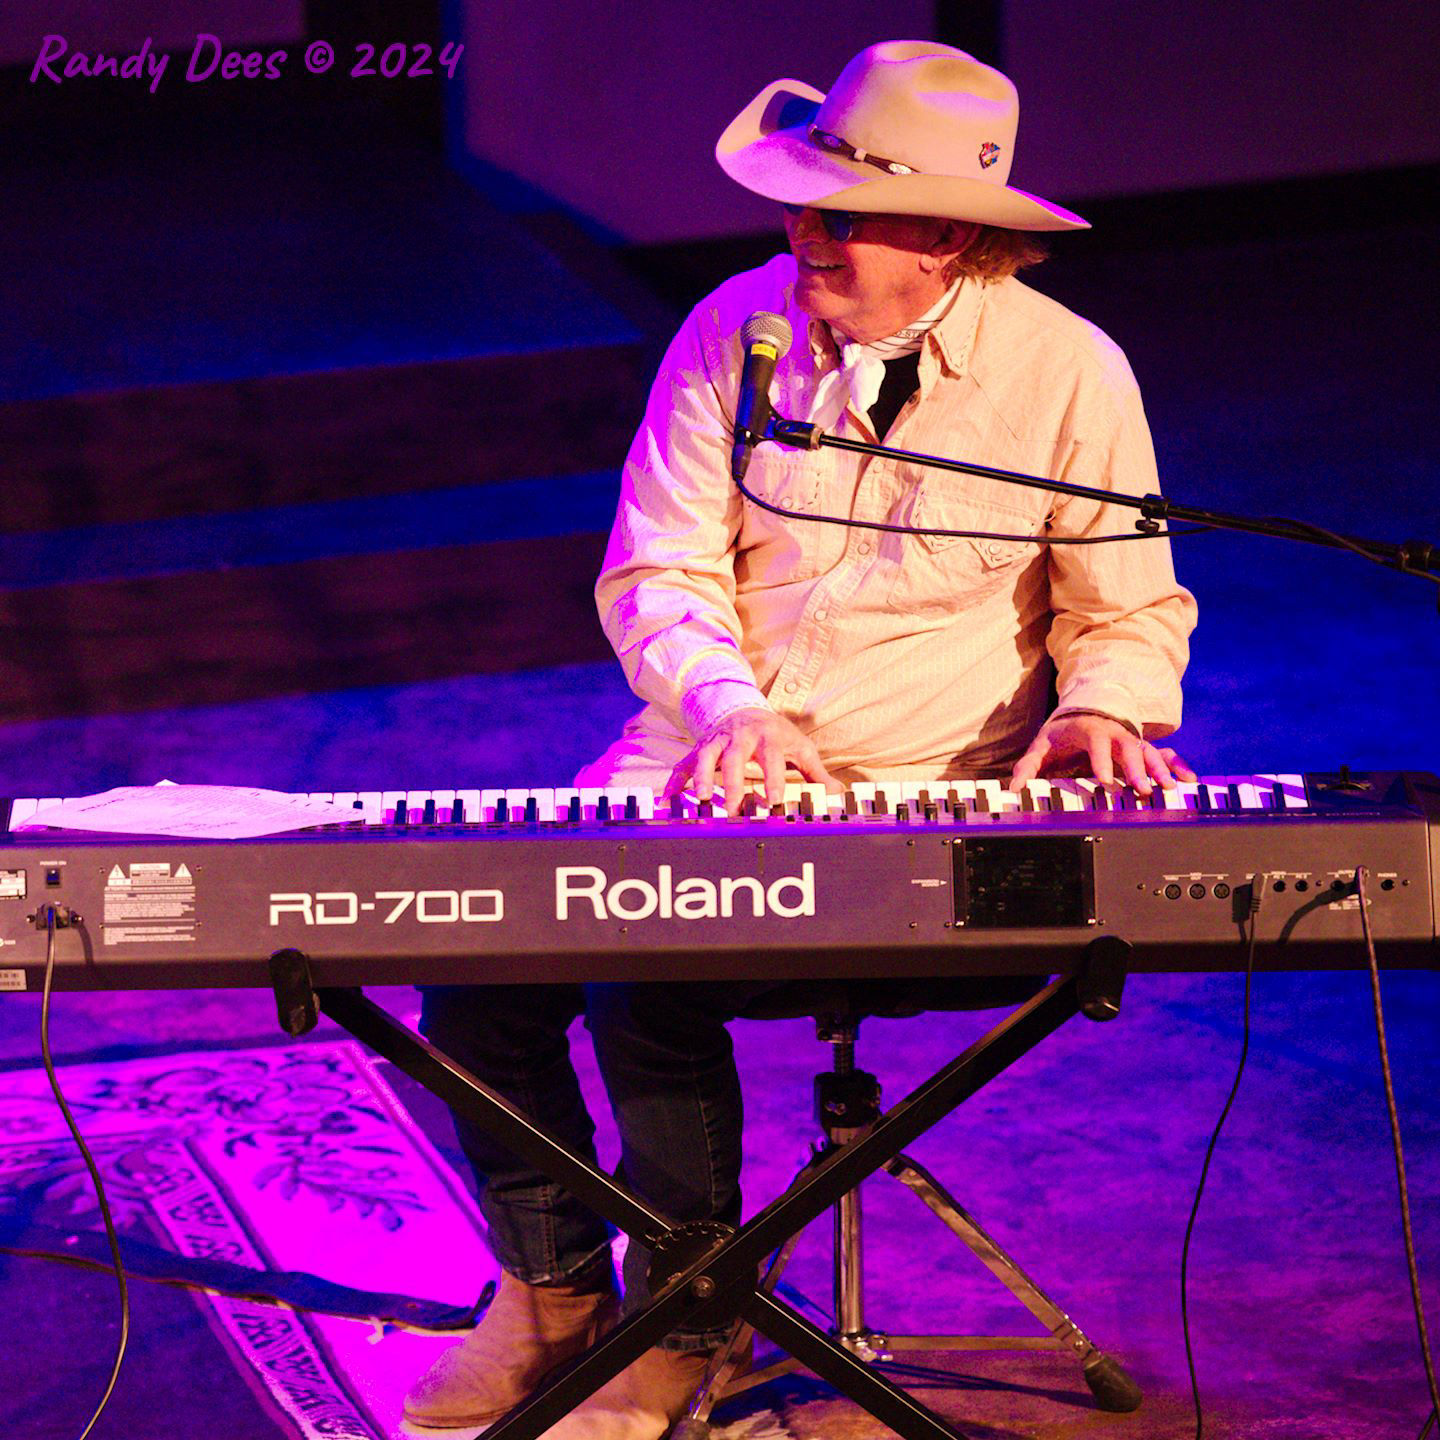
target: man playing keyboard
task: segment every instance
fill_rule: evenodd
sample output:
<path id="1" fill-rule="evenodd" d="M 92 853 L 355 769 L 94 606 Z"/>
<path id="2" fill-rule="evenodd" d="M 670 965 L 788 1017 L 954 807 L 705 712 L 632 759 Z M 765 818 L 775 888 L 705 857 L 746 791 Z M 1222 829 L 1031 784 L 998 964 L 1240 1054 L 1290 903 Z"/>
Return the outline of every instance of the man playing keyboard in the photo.
<path id="1" fill-rule="evenodd" d="M 1153 744 L 1176 727 L 1195 602 L 1175 581 L 1167 541 L 1051 545 L 1135 532 L 1130 512 L 1086 500 L 837 451 L 757 447 L 744 484 L 783 516 L 743 498 L 729 478 L 745 321 L 758 311 L 784 316 L 796 338 L 775 369 L 775 409 L 836 434 L 1139 495 L 1159 489 L 1139 391 L 1121 351 L 1100 331 L 1013 278 L 1039 255 L 1032 232 L 1084 227 L 1078 216 L 1007 185 L 1019 105 L 1009 80 L 953 48 L 926 42 L 890 42 L 861 52 L 827 94 L 790 80 L 769 85 L 723 133 L 716 156 L 732 179 L 781 204 L 790 252 L 723 285 L 694 310 L 667 352 L 625 469 L 619 509 L 596 593 L 603 623 L 643 709 L 579 783 L 680 788 L 733 809 L 752 785 L 778 803 L 788 770 L 832 788 L 858 781 L 1005 777 L 1014 788 L 1041 774 L 1082 773 L 1144 793 L 1194 777 L 1171 750 Z M 678 1221 L 739 1221 L 740 1095 L 725 1022 L 763 986 L 659 984 L 430 991 L 423 1023 L 432 1040 L 580 1154 L 593 1156 L 592 1130 L 569 1059 L 566 1027 L 584 1009 L 621 1134 L 623 1178 L 642 1198 Z M 488 1424 L 615 1323 L 620 1310 L 605 1226 L 564 1191 L 461 1123 L 504 1281 L 480 1328 L 433 1366 L 406 1400 L 409 1423 L 438 1428 Z M 556 1440 L 659 1440 L 683 1409 L 722 1334 L 675 1332 L 548 1433 Z M 625 1264 L 625 1306 L 646 1301 L 644 1247 L 632 1245 Z M 897 534 L 818 521 L 815 515 L 977 535 Z"/>

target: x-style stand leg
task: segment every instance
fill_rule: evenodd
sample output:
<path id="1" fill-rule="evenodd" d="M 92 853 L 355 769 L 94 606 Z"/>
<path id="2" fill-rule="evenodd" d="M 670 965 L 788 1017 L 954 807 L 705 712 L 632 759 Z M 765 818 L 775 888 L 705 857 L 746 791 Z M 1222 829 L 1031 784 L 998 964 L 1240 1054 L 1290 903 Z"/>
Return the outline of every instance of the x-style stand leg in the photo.
<path id="1" fill-rule="evenodd" d="M 971 1096 L 1080 1011 L 1101 1019 L 1116 1012 L 1124 977 L 1123 956 L 1110 949 L 1077 976 L 1061 977 L 1012 1013 L 880 1118 L 867 1134 L 829 1155 L 798 1185 L 739 1227 L 675 1224 L 592 1165 L 571 1153 L 515 1107 L 355 990 L 326 989 L 314 992 L 320 1009 L 352 1034 L 624 1232 L 658 1253 L 651 1279 L 654 1298 L 537 1394 L 487 1431 L 487 1440 L 534 1440 L 673 1329 L 687 1323 L 705 1329 L 740 1317 L 907 1440 L 964 1440 L 960 1433 L 762 1288 L 756 1274 L 766 1257 Z"/>

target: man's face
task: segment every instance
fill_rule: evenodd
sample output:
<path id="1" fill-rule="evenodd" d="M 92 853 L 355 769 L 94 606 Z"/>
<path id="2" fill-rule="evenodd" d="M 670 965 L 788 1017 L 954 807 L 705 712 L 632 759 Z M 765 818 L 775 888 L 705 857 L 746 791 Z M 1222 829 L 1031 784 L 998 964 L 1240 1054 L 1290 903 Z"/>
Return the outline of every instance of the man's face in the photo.
<path id="1" fill-rule="evenodd" d="M 864 343 L 893 334 L 934 306 L 948 288 L 943 277 L 945 236 L 954 228 L 942 220 L 894 215 L 859 215 L 849 239 L 837 242 L 826 232 L 817 209 L 807 208 L 795 213 L 788 209 L 783 212 L 787 239 L 798 264 L 797 303 L 809 314 L 827 322 L 850 339 Z"/>

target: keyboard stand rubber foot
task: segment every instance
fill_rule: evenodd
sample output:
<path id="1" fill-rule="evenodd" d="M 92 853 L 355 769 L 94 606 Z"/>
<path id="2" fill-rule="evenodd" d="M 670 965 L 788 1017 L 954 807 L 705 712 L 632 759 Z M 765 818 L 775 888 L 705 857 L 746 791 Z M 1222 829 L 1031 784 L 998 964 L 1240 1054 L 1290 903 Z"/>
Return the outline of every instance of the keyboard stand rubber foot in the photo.
<path id="1" fill-rule="evenodd" d="M 1142 1392 L 1121 1365 L 1109 1355 L 1096 1351 L 1084 1362 L 1082 1373 L 1099 1409 L 1110 1413 L 1129 1413 L 1139 1408 L 1142 1402 Z"/>
<path id="2" fill-rule="evenodd" d="M 302 952 L 292 948 L 285 948 L 273 953 L 269 960 L 269 973 L 276 1000 L 279 1025 L 288 1034 L 297 1037 L 313 1030 L 318 1022 L 319 1010 L 308 959 Z"/>
<path id="3" fill-rule="evenodd" d="M 1088 1019 L 1107 1022 L 1119 1015 L 1132 946 L 1115 935 L 1097 937 L 1087 946 L 1077 985 L 1079 1008 Z"/>

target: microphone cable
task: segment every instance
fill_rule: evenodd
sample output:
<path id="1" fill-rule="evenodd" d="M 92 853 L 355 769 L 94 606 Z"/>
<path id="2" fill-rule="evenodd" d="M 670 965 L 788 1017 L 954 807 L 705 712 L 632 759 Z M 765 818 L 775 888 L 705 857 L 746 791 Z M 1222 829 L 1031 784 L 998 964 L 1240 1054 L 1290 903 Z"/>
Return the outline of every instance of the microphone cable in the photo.
<path id="1" fill-rule="evenodd" d="M 41 1049 L 44 1068 L 56 1101 L 68 1129 L 84 1161 L 94 1187 L 113 1261 L 113 1272 L 117 1280 L 120 1314 L 120 1324 L 116 1354 L 104 1393 L 77 1440 L 87 1440 L 113 1395 L 127 1347 L 130 1327 L 130 1311 L 128 1285 L 115 1225 L 99 1169 L 80 1131 L 62 1091 L 51 1052 L 49 1032 L 50 1009 L 56 958 L 56 925 L 69 926 L 75 918 L 72 911 L 50 903 L 44 910 L 47 941 L 41 1012 Z"/>
<path id="2" fill-rule="evenodd" d="M 762 509 L 785 518 L 905 535 L 930 536 L 945 538 L 972 538 L 1042 545 L 1085 545 L 1171 538 L 1215 532 L 1215 527 L 1204 525 L 1187 526 L 1179 529 L 1154 528 L 1090 537 L 1053 536 L 919 527 L 889 522 L 869 521 L 837 516 L 796 512 L 771 503 L 754 494 L 741 479 L 733 481 L 743 496 Z"/>

